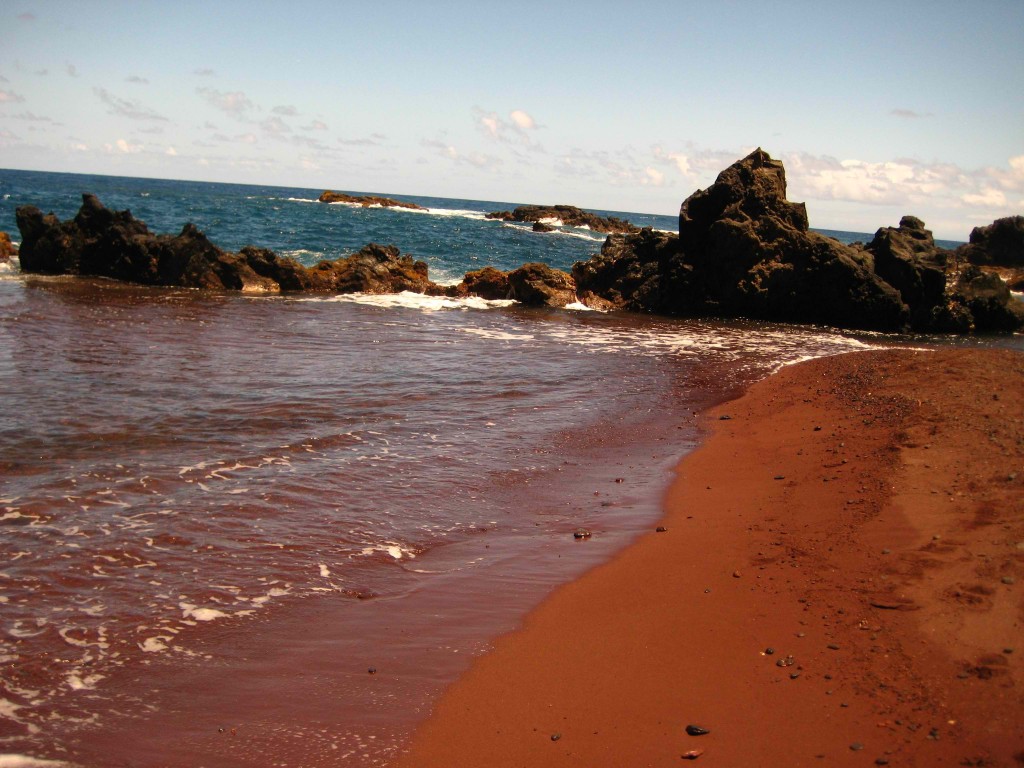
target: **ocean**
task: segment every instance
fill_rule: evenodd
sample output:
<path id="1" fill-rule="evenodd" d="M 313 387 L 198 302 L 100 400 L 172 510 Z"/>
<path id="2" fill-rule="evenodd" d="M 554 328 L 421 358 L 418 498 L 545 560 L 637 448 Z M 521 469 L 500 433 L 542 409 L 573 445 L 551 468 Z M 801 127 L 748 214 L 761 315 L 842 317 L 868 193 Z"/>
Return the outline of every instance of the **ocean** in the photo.
<path id="1" fill-rule="evenodd" d="M 0 766 L 331 766 L 387 765 L 446 684 L 551 590 L 608 558 L 658 521 L 661 498 L 676 462 L 699 442 L 698 414 L 782 366 L 804 359 L 894 343 L 936 343 L 758 322 L 670 319 L 412 296 L 260 297 L 141 287 L 83 278 L 24 276 L 9 267 L 0 273 Z M 13 211 L 27 203 L 70 219 L 88 191 L 113 209 L 129 208 L 155 232 L 176 232 L 192 221 L 222 248 L 261 245 L 309 264 L 351 253 L 371 241 L 394 245 L 429 264 L 432 279 L 447 283 L 487 264 L 506 270 L 534 260 L 564 269 L 600 250 L 602 234 L 564 227 L 549 235 L 483 216 L 516 204 L 384 194 L 424 205 L 426 212 L 317 203 L 318 190 L 0 170 L 0 228 L 19 240 Z M 599 211 L 660 229 L 675 229 L 675 217 Z M 850 242 L 870 234 L 830 233 Z"/>

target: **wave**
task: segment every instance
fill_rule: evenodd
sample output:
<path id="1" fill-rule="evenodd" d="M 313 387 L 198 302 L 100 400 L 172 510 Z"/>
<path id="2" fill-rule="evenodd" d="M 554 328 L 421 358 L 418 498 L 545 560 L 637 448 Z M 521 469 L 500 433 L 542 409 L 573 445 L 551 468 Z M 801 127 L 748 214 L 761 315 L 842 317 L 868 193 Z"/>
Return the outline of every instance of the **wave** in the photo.
<path id="1" fill-rule="evenodd" d="M 477 297 L 454 298 L 441 296 L 432 296 L 406 291 L 398 294 L 369 294 L 361 293 L 345 294 L 328 297 L 306 297 L 295 300 L 305 302 L 334 303 L 353 303 L 384 308 L 407 308 L 425 311 L 456 310 L 481 310 L 507 307 L 517 302 L 510 300 L 487 300 Z"/>

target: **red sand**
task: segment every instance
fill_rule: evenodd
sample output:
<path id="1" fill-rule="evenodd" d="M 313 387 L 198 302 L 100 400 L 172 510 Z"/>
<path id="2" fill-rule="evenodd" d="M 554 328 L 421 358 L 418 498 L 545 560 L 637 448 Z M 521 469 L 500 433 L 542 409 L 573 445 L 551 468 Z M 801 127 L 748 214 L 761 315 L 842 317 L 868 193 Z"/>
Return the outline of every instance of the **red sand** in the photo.
<path id="1" fill-rule="evenodd" d="M 895 765 L 902 766 L 1014 766 L 1024 759 L 1024 354 L 959 350 L 934 352 L 882 351 L 818 360 L 785 369 L 709 415 L 712 434 L 703 447 L 683 461 L 666 501 L 665 532 L 652 532 L 609 563 L 559 590 L 448 690 L 397 767 L 470 766 L 663 766 L 684 763 L 683 754 L 699 749 L 698 764 L 712 766 Z M 687 736 L 687 724 L 702 725 L 710 734 Z"/>

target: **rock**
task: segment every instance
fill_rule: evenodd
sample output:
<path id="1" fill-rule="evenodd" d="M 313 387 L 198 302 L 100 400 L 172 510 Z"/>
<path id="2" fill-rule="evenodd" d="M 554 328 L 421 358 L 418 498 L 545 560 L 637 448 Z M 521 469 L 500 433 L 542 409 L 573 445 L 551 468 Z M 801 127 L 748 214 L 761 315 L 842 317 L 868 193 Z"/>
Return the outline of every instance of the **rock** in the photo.
<path id="1" fill-rule="evenodd" d="M 696 749 L 694 750 L 690 750 L 681 754 L 681 758 L 685 760 L 695 760 L 699 758 L 704 752 L 704 750 Z"/>
<path id="2" fill-rule="evenodd" d="M 633 234 L 610 235 L 597 255 L 572 267 L 578 294 L 588 303 L 601 298 L 615 308 L 680 316 L 737 317 L 830 325 L 842 328 L 889 331 L 915 330 L 931 332 L 1004 331 L 1024 327 L 1024 307 L 971 275 L 949 288 L 957 257 L 937 246 L 921 219 L 905 215 L 897 228 L 881 228 L 867 246 L 850 246 L 810 231 L 805 205 L 787 201 L 784 165 L 759 149 L 722 171 L 712 186 L 694 193 L 681 205 L 678 236 L 645 229 Z M 998 229 L 1001 244 L 1010 237 L 1005 226 Z M 995 235 L 979 235 L 979 240 L 991 241 Z M 980 295 L 968 296 L 967 286 Z"/>
<path id="3" fill-rule="evenodd" d="M 579 528 L 574 531 L 574 538 L 578 540 L 588 539 L 592 537 L 592 532 L 588 529 L 583 528 Z"/>
<path id="4" fill-rule="evenodd" d="M 459 296 L 474 295 L 487 300 L 503 300 L 509 298 L 511 291 L 508 273 L 489 266 L 482 269 L 466 273 L 462 282 L 456 287 L 453 294 Z"/>
<path id="5" fill-rule="evenodd" d="M 317 291 L 384 293 L 408 290 L 422 292 L 441 289 L 428 280 L 426 263 L 401 255 L 396 247 L 370 244 L 353 255 L 332 261 L 324 261 L 311 268 L 267 250 L 249 246 L 234 254 L 214 246 L 194 224 L 186 224 L 178 235 L 155 235 L 128 211 L 112 211 L 105 208 L 95 196 L 86 194 L 79 212 L 74 219 L 63 223 L 53 213 L 44 215 L 35 207 L 20 207 L 15 214 L 22 234 L 21 269 L 26 272 L 98 276 L 140 284 L 254 292 Z"/>
<path id="6" fill-rule="evenodd" d="M 544 233 L 548 233 L 556 231 L 556 227 L 550 225 L 539 221 L 533 225 L 532 230 L 533 232 Z"/>
<path id="7" fill-rule="evenodd" d="M 327 190 L 322 193 L 318 199 L 319 202 L 328 203 L 343 203 L 359 205 L 366 207 L 372 206 L 395 207 L 418 210 L 428 210 L 422 206 L 414 203 L 389 198 L 370 195 L 354 196 L 339 192 Z"/>
<path id="8" fill-rule="evenodd" d="M 1009 287 L 996 273 L 985 271 L 976 265 L 969 265 L 961 273 L 954 287 L 952 298 L 954 307 L 958 307 L 971 318 L 969 330 L 980 332 L 1012 332 L 1024 327 L 1024 303 L 1012 299 Z"/>
<path id="9" fill-rule="evenodd" d="M 18 249 L 12 242 L 10 236 L 5 232 L 0 231 L 0 264 L 9 261 L 12 256 L 18 256 Z"/>
<path id="10" fill-rule="evenodd" d="M 522 303 L 531 306 L 563 307 L 576 301 L 576 285 L 571 275 L 541 263 L 529 263 L 507 274 L 510 288 L 509 296 Z"/>
<path id="11" fill-rule="evenodd" d="M 698 725 L 688 724 L 685 729 L 687 734 L 693 736 L 698 736 L 710 734 L 710 730 Z"/>
<path id="12" fill-rule="evenodd" d="M 640 228 L 624 220 L 613 217 L 602 217 L 574 206 L 564 205 L 544 206 L 528 205 L 518 207 L 511 211 L 503 211 L 488 213 L 486 218 L 520 222 L 535 222 L 550 226 L 547 222 L 541 220 L 558 221 L 564 226 L 585 227 L 595 231 L 609 234 L 614 233 L 637 233 Z M 535 226 L 534 231 L 552 231 L 550 230 L 538 230 Z"/>
<path id="13" fill-rule="evenodd" d="M 898 228 L 880 228 L 865 249 L 873 257 L 875 273 L 899 291 L 902 300 L 910 309 L 912 326 L 919 328 L 930 328 L 936 324 L 946 302 L 946 267 L 950 260 L 951 253 L 936 246 L 932 234 L 919 218 L 904 215 Z"/>
<path id="14" fill-rule="evenodd" d="M 591 291 L 628 309 L 674 315 L 741 317 L 822 324 L 877 330 L 900 330 L 908 323 L 909 311 L 896 290 L 873 272 L 870 257 L 862 251 L 809 231 L 805 205 L 787 201 L 783 165 L 759 149 L 722 172 L 712 187 L 695 193 L 682 204 L 678 237 L 646 230 L 634 235 L 609 237 L 599 255 L 573 268 L 579 291 Z"/>
<path id="15" fill-rule="evenodd" d="M 968 244 L 959 247 L 956 252 L 957 257 L 972 264 L 984 266 L 1024 267 L 1024 217 L 1019 215 L 996 220 L 991 225 L 974 228 L 970 235 Z"/>

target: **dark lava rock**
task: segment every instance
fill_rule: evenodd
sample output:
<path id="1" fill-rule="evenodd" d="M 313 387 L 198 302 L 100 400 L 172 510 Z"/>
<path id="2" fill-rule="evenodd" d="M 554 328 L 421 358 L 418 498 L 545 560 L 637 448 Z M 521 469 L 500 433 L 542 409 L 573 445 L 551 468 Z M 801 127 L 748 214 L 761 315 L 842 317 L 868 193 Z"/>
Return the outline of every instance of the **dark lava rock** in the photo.
<path id="1" fill-rule="evenodd" d="M 685 726 L 686 733 L 692 736 L 699 736 L 709 734 L 710 730 L 700 726 L 692 724 Z"/>
<path id="2" fill-rule="evenodd" d="M 1009 287 L 999 276 L 974 265 L 970 265 L 961 272 L 953 291 L 953 306 L 970 317 L 971 322 L 968 330 L 983 332 L 1011 332 L 1024 328 L 1024 303 L 1012 299 Z"/>
<path id="3" fill-rule="evenodd" d="M 956 253 L 959 258 L 972 264 L 987 266 L 1024 267 L 1024 216 L 1019 215 L 996 220 L 991 225 L 973 228 L 969 238 L 969 243 L 957 249 Z"/>
<path id="4" fill-rule="evenodd" d="M 898 228 L 881 228 L 868 246 L 850 246 L 810 231 L 805 205 L 787 201 L 784 165 L 759 149 L 723 171 L 711 187 L 694 193 L 681 206 L 678 236 L 646 229 L 634 234 L 609 236 L 599 254 L 572 267 L 578 293 L 588 306 L 601 299 L 617 309 L 681 316 L 741 317 L 883 331 L 1001 331 L 1024 326 L 1008 295 L 987 292 L 984 301 L 972 303 L 958 283 L 949 288 L 957 259 L 937 245 L 922 221 L 911 216 L 903 217 Z"/>
<path id="5" fill-rule="evenodd" d="M 503 300 L 509 298 L 511 291 L 508 273 L 489 266 L 482 269 L 466 273 L 462 282 L 453 288 L 453 295 L 459 296 L 474 295 L 487 300 Z"/>
<path id="6" fill-rule="evenodd" d="M 508 278 L 510 289 L 508 296 L 524 304 L 532 306 L 563 307 L 577 301 L 575 283 L 572 276 L 542 263 L 529 263 L 509 273 Z"/>
<path id="7" fill-rule="evenodd" d="M 574 206 L 564 205 L 544 206 L 528 205 L 518 207 L 511 211 L 500 211 L 487 214 L 486 218 L 520 222 L 540 222 L 545 219 L 557 219 L 567 226 L 586 227 L 598 232 L 607 233 L 634 233 L 639 231 L 639 227 L 615 217 L 602 217 Z"/>
<path id="8" fill-rule="evenodd" d="M 548 233 L 556 231 L 556 227 L 550 225 L 539 221 L 532 226 L 532 231 L 540 233 Z"/>
<path id="9" fill-rule="evenodd" d="M 364 207 L 374 206 L 389 207 L 397 207 L 418 210 L 426 210 L 423 206 L 413 203 L 389 198 L 370 195 L 354 196 L 344 193 L 327 190 L 322 193 L 318 199 L 319 202 L 330 203 L 336 202 L 360 205 Z"/>
<path id="10" fill-rule="evenodd" d="M 421 292 L 442 290 L 428 279 L 426 263 L 401 255 L 396 247 L 369 244 L 354 255 L 308 267 L 265 249 L 246 247 L 236 254 L 214 246 L 194 224 L 186 224 L 178 235 L 155 235 L 128 211 L 107 210 L 94 195 L 85 194 L 80 211 L 73 220 L 62 222 L 53 214 L 43 215 L 35 206 L 17 208 L 16 217 L 22 234 L 21 265 L 23 272 L 96 276 L 149 285 L 262 292 L 314 291 L 388 293 L 406 290 Z"/>

